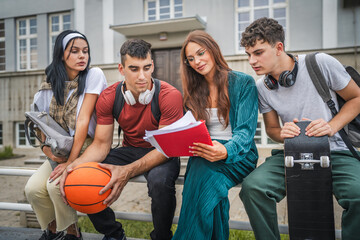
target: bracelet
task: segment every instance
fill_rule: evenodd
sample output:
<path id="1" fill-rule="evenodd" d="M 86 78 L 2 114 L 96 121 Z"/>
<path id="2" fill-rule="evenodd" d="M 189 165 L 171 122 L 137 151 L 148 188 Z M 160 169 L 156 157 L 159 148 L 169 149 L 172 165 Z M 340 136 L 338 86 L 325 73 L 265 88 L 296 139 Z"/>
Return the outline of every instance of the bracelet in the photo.
<path id="1" fill-rule="evenodd" d="M 43 148 L 48 145 L 42 144 L 41 143 L 40 147 L 43 152 Z"/>

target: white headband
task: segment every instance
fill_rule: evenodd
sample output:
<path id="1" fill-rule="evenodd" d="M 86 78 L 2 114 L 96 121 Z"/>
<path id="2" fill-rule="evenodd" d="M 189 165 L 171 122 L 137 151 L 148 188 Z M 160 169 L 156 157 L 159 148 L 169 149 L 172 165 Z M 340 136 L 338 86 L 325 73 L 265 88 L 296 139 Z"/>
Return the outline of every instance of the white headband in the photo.
<path id="1" fill-rule="evenodd" d="M 63 51 L 65 51 L 66 46 L 71 39 L 79 37 L 80 38 L 84 39 L 84 36 L 78 33 L 71 33 L 67 35 L 63 38 L 62 44 L 63 46 Z"/>

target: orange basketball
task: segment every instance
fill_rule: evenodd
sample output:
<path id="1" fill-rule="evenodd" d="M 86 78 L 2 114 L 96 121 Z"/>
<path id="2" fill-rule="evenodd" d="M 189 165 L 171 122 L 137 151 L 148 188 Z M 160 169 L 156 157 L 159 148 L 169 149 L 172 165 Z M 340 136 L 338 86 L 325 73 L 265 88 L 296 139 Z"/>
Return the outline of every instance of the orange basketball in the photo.
<path id="1" fill-rule="evenodd" d="M 110 171 L 106 169 L 100 167 L 97 162 L 89 162 L 77 166 L 73 170 L 68 176 L 65 182 L 64 189 L 66 196 L 68 202 L 71 207 L 80 212 L 88 214 L 93 214 L 102 211 L 107 207 L 103 203 L 103 202 L 111 192 L 111 189 L 99 196 L 99 191 L 110 181 L 111 175 Z"/>

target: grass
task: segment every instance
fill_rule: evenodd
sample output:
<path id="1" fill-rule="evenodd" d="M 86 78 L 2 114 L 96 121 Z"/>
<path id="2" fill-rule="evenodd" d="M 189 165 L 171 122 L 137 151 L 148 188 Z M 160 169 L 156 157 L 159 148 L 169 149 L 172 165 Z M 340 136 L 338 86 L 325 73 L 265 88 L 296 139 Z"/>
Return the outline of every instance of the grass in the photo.
<path id="1" fill-rule="evenodd" d="M 5 146 L 4 150 L 0 152 L 0 160 L 3 159 L 5 159 L 15 156 L 15 153 L 14 155 L 13 150 L 11 146 Z"/>
<path id="2" fill-rule="evenodd" d="M 127 237 L 146 239 L 150 239 L 150 233 L 153 229 L 153 225 L 151 222 L 147 222 L 128 220 L 119 220 L 122 224 L 124 229 Z M 252 231 L 246 231 L 230 229 L 230 235 L 229 240 L 256 240 Z M 83 232 L 94 233 L 98 233 L 94 228 L 91 222 L 88 217 L 80 217 L 78 222 L 80 227 Z M 281 240 L 289 240 L 288 235 L 281 235 Z M 173 224 L 172 229 L 173 233 L 175 232 L 177 225 Z"/>

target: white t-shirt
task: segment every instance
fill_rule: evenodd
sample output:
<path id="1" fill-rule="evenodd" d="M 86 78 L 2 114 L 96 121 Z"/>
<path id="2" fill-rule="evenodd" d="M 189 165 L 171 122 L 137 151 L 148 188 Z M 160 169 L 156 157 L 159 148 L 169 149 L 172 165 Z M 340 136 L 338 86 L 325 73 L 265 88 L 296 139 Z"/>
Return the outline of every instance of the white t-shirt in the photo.
<path id="1" fill-rule="evenodd" d="M 232 131 L 230 123 L 229 124 L 225 129 L 221 122 L 219 120 L 217 115 L 218 109 L 216 108 L 207 108 L 206 110 L 209 112 L 210 116 L 209 120 L 206 123 L 211 139 L 217 139 L 226 140 L 230 140 L 232 137 Z M 222 120 L 223 120 L 222 116 L 221 119 Z"/>
<path id="2" fill-rule="evenodd" d="M 78 116 L 86 93 L 91 94 L 95 94 L 99 95 L 107 86 L 106 78 L 102 70 L 98 66 L 90 69 L 87 75 L 86 80 L 84 92 L 79 97 L 77 108 L 77 118 Z M 43 90 L 37 92 L 34 97 L 34 102 L 38 107 L 40 111 L 44 111 L 49 112 L 49 108 L 51 100 L 53 96 L 52 90 Z M 96 126 L 96 119 L 95 108 L 89 123 L 88 134 L 89 136 L 94 137 L 95 130 Z M 69 129 L 70 135 L 74 137 L 75 129 Z M 70 90 L 68 97 L 69 98 L 74 90 Z"/>
<path id="3" fill-rule="evenodd" d="M 290 87 L 283 87 L 279 85 L 279 88 L 275 90 L 269 90 L 265 87 L 263 77 L 256 82 L 259 96 L 259 107 L 260 113 L 270 112 L 271 110 L 275 110 L 279 116 L 283 124 L 286 122 L 292 122 L 295 117 L 300 120 L 303 118 L 314 120 L 321 118 L 328 122 L 333 118 L 330 110 L 317 91 L 311 79 L 306 67 L 305 60 L 305 55 L 299 55 L 298 62 L 298 71 L 295 84 Z M 316 59 L 320 69 L 323 74 L 330 89 L 330 93 L 338 111 L 338 104 L 335 92 L 341 90 L 347 86 L 351 78 L 346 71 L 340 62 L 338 62 L 335 58 L 323 53 L 316 54 Z M 337 132 L 333 137 L 330 138 L 330 147 L 332 151 L 341 150 L 348 150 L 345 144 Z"/>

